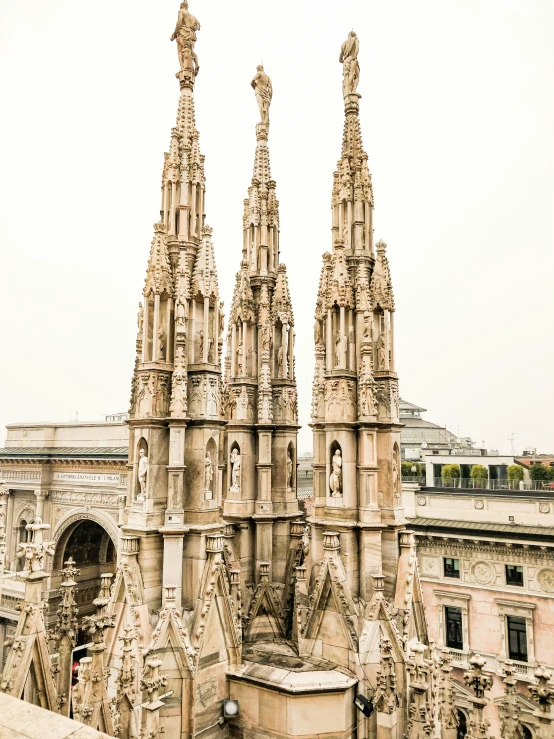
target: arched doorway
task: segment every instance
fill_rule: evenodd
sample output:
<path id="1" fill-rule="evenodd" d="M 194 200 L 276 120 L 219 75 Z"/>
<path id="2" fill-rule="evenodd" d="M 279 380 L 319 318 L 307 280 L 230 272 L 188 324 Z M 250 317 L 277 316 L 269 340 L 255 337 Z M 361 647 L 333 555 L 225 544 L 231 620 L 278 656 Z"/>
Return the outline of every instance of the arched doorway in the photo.
<path id="1" fill-rule="evenodd" d="M 456 739 L 464 739 L 467 735 L 467 721 L 466 714 L 462 711 L 458 709 L 457 713 L 458 717 L 458 723 Z"/>
<path id="2" fill-rule="evenodd" d="M 51 590 L 57 593 L 61 582 L 60 571 L 71 556 L 81 573 L 76 577 L 77 585 L 75 596 L 80 618 L 93 614 L 95 609 L 93 600 L 98 597 L 100 586 L 100 575 L 107 573 L 115 573 L 116 565 L 116 543 L 113 533 L 108 531 L 108 524 L 105 528 L 98 521 L 85 516 L 68 520 L 58 535 L 53 561 Z M 78 641 L 82 644 L 88 641 L 88 635 L 79 633 Z M 55 613 L 57 602 L 50 605 Z M 61 596 L 57 595 L 55 600 L 59 601 Z"/>

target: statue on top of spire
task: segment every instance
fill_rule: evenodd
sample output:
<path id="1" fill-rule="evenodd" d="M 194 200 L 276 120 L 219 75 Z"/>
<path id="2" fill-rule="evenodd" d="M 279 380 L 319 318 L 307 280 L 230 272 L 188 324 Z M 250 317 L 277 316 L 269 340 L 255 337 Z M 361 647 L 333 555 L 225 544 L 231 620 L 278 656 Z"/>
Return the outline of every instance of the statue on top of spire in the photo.
<path id="1" fill-rule="evenodd" d="M 348 39 L 342 44 L 339 62 L 343 64 L 343 97 L 345 98 L 349 95 L 356 94 L 357 87 L 359 82 L 360 73 L 360 69 L 358 61 L 359 45 L 359 40 L 353 29 L 349 34 Z"/>
<path id="2" fill-rule="evenodd" d="M 271 80 L 269 76 L 264 71 L 263 65 L 258 65 L 256 74 L 252 80 L 251 85 L 255 92 L 256 99 L 258 103 L 259 107 L 262 124 L 269 124 L 269 107 L 272 100 L 273 90 Z"/>
<path id="3" fill-rule="evenodd" d="M 178 54 L 181 71 L 191 70 L 194 76 L 198 75 L 199 69 L 198 58 L 194 51 L 194 47 L 196 40 L 196 31 L 200 30 L 200 24 L 196 18 L 189 12 L 187 0 L 183 0 L 180 6 L 177 23 L 173 34 L 170 40 L 172 41 L 177 40 Z"/>

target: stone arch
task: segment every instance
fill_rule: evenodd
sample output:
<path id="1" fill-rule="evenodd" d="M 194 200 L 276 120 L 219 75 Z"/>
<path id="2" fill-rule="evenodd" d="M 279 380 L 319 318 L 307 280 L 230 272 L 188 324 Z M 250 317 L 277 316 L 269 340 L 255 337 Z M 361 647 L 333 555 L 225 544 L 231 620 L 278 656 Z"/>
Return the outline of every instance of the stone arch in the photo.
<path id="1" fill-rule="evenodd" d="M 329 472 L 327 484 L 328 494 L 334 497 L 342 497 L 344 492 L 343 487 L 343 478 L 342 465 L 340 469 L 340 473 L 337 478 L 334 473 L 333 466 L 333 459 L 338 451 L 342 461 L 342 448 L 340 444 L 336 439 L 329 446 L 328 466 Z M 332 493 L 334 489 L 335 494 Z"/>
<path id="2" fill-rule="evenodd" d="M 29 542 L 32 537 L 32 532 L 27 530 L 26 526 L 34 520 L 35 516 L 35 512 L 30 508 L 23 506 L 17 514 L 15 528 L 14 547 L 13 551 L 14 555 L 16 571 L 22 571 L 25 565 L 25 560 L 16 556 L 17 550 L 19 544 Z"/>
<path id="3" fill-rule="evenodd" d="M 68 540 L 71 534 L 78 524 L 86 520 L 92 521 L 96 523 L 104 529 L 108 535 L 117 553 L 119 531 L 113 520 L 108 514 L 96 511 L 78 511 L 72 510 L 58 524 L 52 538 L 54 545 L 55 553 L 53 563 L 55 570 L 60 568 L 63 563 L 57 560 L 63 559 L 63 551 Z"/>

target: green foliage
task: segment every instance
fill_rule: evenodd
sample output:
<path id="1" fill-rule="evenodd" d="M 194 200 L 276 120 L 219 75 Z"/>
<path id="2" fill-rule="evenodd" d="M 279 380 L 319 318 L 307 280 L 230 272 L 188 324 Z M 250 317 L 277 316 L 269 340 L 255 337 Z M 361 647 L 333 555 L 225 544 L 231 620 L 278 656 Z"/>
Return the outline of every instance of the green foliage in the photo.
<path id="1" fill-rule="evenodd" d="M 549 481 L 554 479 L 554 468 L 546 466 L 540 463 L 536 463 L 530 467 L 529 472 L 531 480 L 536 481 Z"/>
<path id="2" fill-rule="evenodd" d="M 419 462 L 403 461 L 401 464 L 402 477 L 406 478 L 415 477 L 421 477 L 425 475 L 425 465 Z M 413 467 L 415 467 L 415 471 L 411 471 Z"/>
<path id="3" fill-rule="evenodd" d="M 472 466 L 470 474 L 471 479 L 475 481 L 488 481 L 488 472 L 487 468 L 479 464 L 477 464 Z"/>
<path id="4" fill-rule="evenodd" d="M 461 475 L 460 466 L 457 464 L 448 464 L 444 465 L 441 471 L 441 475 L 443 482 L 445 482 L 459 479 Z"/>
<path id="5" fill-rule="evenodd" d="M 507 476 L 508 480 L 512 481 L 516 481 L 518 482 L 523 480 L 524 476 L 524 470 L 522 466 L 517 464 L 509 465 L 507 469 Z"/>

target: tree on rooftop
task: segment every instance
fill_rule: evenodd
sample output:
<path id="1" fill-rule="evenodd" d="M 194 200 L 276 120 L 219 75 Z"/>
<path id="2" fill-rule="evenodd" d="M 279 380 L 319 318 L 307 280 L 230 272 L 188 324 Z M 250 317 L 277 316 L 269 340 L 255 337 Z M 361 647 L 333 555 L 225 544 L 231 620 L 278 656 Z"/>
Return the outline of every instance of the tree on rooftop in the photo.
<path id="1" fill-rule="evenodd" d="M 518 464 L 508 465 L 507 472 L 507 476 L 508 480 L 518 482 L 523 480 L 524 476 L 524 470 L 522 466 Z"/>
<path id="2" fill-rule="evenodd" d="M 461 475 L 460 466 L 457 464 L 447 464 L 442 467 L 441 474 L 442 480 L 444 485 L 449 486 L 454 486 L 459 479 Z"/>
<path id="3" fill-rule="evenodd" d="M 488 471 L 486 467 L 480 464 L 474 464 L 471 469 L 470 476 L 473 481 L 475 487 L 483 487 L 487 483 L 488 479 Z"/>

